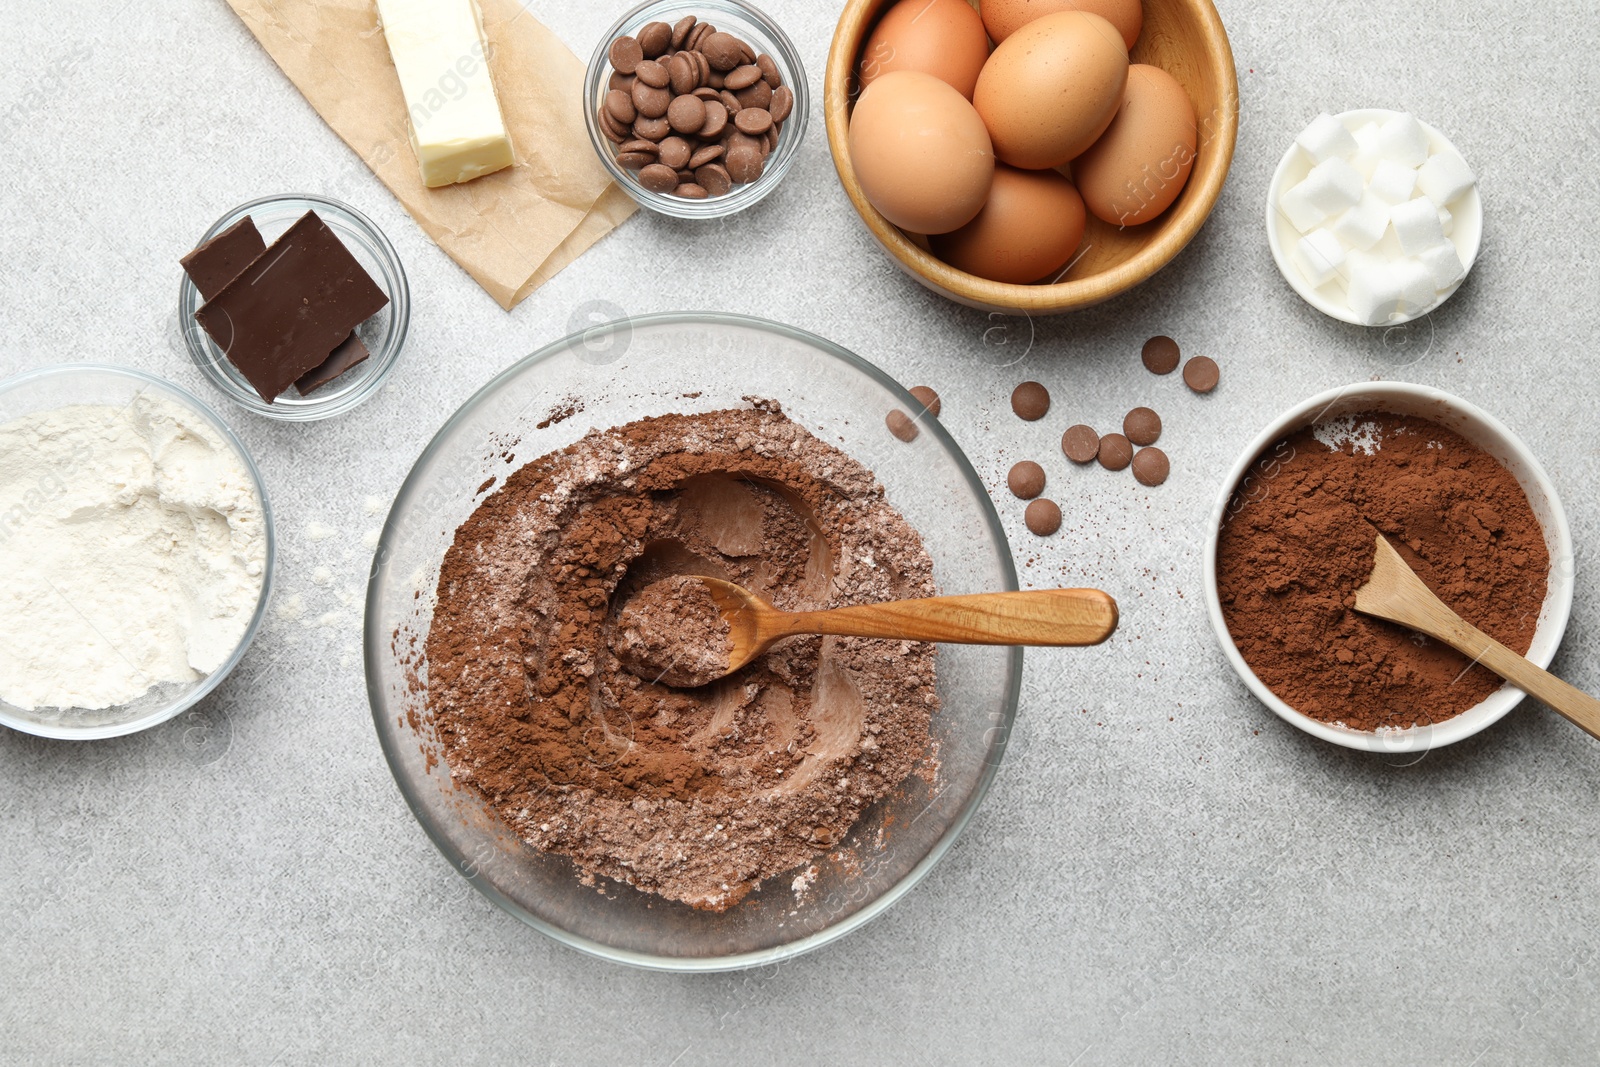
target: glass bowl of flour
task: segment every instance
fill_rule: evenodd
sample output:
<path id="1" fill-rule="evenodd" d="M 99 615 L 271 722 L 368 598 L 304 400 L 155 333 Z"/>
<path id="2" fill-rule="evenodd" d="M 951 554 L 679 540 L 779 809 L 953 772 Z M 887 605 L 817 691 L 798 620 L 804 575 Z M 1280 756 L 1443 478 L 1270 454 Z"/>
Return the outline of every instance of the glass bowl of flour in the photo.
<path id="1" fill-rule="evenodd" d="M 270 595 L 275 545 L 270 505 L 259 471 L 238 438 L 206 404 L 171 383 L 132 368 L 73 363 L 34 370 L 0 383 L 0 724 L 38 736 L 86 740 L 133 733 L 167 721 L 198 702 L 220 684 L 242 657 L 260 627 Z"/>

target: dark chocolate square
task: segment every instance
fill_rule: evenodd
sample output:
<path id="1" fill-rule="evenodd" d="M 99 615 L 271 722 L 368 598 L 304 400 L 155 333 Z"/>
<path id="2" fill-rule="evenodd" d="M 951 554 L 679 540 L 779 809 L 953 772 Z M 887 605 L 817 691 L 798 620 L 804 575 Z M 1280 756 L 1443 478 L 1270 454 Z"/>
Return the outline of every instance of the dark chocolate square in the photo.
<path id="1" fill-rule="evenodd" d="M 323 364 L 354 328 L 388 304 L 388 298 L 316 213 L 310 210 L 195 314 L 199 323 L 268 404 L 307 373 Z"/>
<path id="2" fill-rule="evenodd" d="M 220 292 L 254 260 L 265 251 L 266 245 L 251 217 L 246 216 L 179 260 L 183 268 L 195 285 L 203 301 L 210 301 Z"/>

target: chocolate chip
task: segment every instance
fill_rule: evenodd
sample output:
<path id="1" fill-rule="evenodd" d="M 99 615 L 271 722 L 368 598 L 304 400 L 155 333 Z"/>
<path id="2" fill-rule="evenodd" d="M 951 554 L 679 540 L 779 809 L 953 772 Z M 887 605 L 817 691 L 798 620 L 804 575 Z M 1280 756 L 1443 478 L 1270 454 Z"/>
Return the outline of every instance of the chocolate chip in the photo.
<path id="1" fill-rule="evenodd" d="M 1043 537 L 1055 534 L 1060 528 L 1062 521 L 1062 514 L 1059 507 L 1053 501 L 1041 498 L 1033 500 L 1026 508 L 1024 518 L 1027 528 L 1036 535 Z"/>
<path id="2" fill-rule="evenodd" d="M 637 110 L 629 94 L 619 90 L 612 90 L 607 93 L 605 100 L 605 110 L 621 124 L 631 125 L 637 117 Z"/>
<path id="3" fill-rule="evenodd" d="M 623 126 L 602 107 L 599 112 L 598 117 L 602 131 L 608 139 L 620 145 L 629 138 L 630 132 L 627 127 Z"/>
<path id="4" fill-rule="evenodd" d="M 1098 456 L 1100 445 L 1100 435 L 1092 428 L 1086 425 L 1080 424 L 1070 427 L 1063 435 L 1061 445 L 1064 454 L 1075 463 L 1086 464 L 1093 461 Z"/>
<path id="5" fill-rule="evenodd" d="M 646 153 L 655 155 L 659 153 L 659 143 L 642 139 L 634 139 L 620 145 L 618 151 L 623 152 Z"/>
<path id="6" fill-rule="evenodd" d="M 1127 437 L 1118 433 L 1111 433 L 1103 436 L 1100 441 L 1097 456 L 1101 465 L 1108 470 L 1119 471 L 1128 467 L 1133 457 L 1133 448 Z"/>
<path id="7" fill-rule="evenodd" d="M 693 91 L 692 95 L 708 102 L 715 101 L 720 102 L 720 92 L 707 86 L 701 86 Z"/>
<path id="8" fill-rule="evenodd" d="M 720 100 L 714 98 L 705 102 L 705 120 L 699 132 L 701 139 L 714 140 L 722 136 L 728 126 L 729 114 L 727 108 Z"/>
<path id="9" fill-rule="evenodd" d="M 714 69 L 724 72 L 730 71 L 739 65 L 744 57 L 744 50 L 740 41 L 732 35 L 724 32 L 714 32 L 703 38 L 698 44 L 698 49 L 704 53 Z"/>
<path id="10" fill-rule="evenodd" d="M 733 93 L 724 89 L 719 91 L 719 98 L 731 115 L 735 114 L 744 107 L 737 96 Z"/>
<path id="11" fill-rule="evenodd" d="M 1011 404 L 1016 415 L 1026 421 L 1037 421 L 1045 416 L 1050 406 L 1050 397 L 1047 388 L 1038 382 L 1028 381 L 1016 387 L 1011 398 Z"/>
<path id="12" fill-rule="evenodd" d="M 613 71 L 608 80 L 608 90 L 617 89 L 631 93 L 632 87 L 636 81 L 636 77 L 632 75 L 625 75 L 619 72 Z"/>
<path id="13" fill-rule="evenodd" d="M 695 182 L 706 190 L 710 196 L 723 196 L 732 189 L 732 177 L 722 164 L 713 162 L 702 165 L 694 170 Z"/>
<path id="14" fill-rule="evenodd" d="M 1141 356 L 1144 366 L 1153 373 L 1160 375 L 1168 374 L 1177 368 L 1180 360 L 1179 346 L 1172 338 L 1162 335 L 1158 335 L 1149 339 L 1143 346 Z"/>
<path id="15" fill-rule="evenodd" d="M 669 136 L 660 142 L 659 151 L 661 163 L 679 172 L 688 166 L 692 154 L 692 150 L 688 142 L 684 138 L 676 136 Z"/>
<path id="16" fill-rule="evenodd" d="M 632 133 L 642 139 L 658 142 L 670 134 L 671 130 L 670 125 L 664 117 L 649 118 L 642 116 L 633 123 Z"/>
<path id="17" fill-rule="evenodd" d="M 1183 375 L 1185 383 L 1196 393 L 1210 393 L 1218 384 L 1220 372 L 1217 363 L 1209 357 L 1198 356 L 1190 359 L 1184 364 Z"/>
<path id="18" fill-rule="evenodd" d="M 768 109 L 774 121 L 780 123 L 786 120 L 792 112 L 794 101 L 794 93 L 787 87 L 777 87 L 774 91 Z"/>
<path id="19" fill-rule="evenodd" d="M 624 74 L 633 74 L 644 58 L 643 50 L 638 40 L 632 37 L 624 36 L 612 42 L 609 51 L 609 60 L 614 70 Z"/>
<path id="20" fill-rule="evenodd" d="M 673 95 L 668 89 L 652 86 L 641 80 L 633 88 L 632 99 L 640 115 L 649 118 L 664 118 Z"/>
<path id="21" fill-rule="evenodd" d="M 743 89 L 738 90 L 734 93 L 742 108 L 755 108 L 768 109 L 772 103 L 774 92 L 764 81 L 758 81 Z"/>
<path id="22" fill-rule="evenodd" d="M 637 37 L 644 57 L 648 59 L 655 59 L 666 53 L 671 46 L 672 28 L 667 23 L 656 21 L 648 24 L 641 29 Z"/>
<path id="23" fill-rule="evenodd" d="M 704 125 L 706 116 L 704 101 L 691 95 L 680 95 L 671 100 L 666 116 L 673 130 L 681 134 L 690 135 L 697 134 Z"/>
<path id="24" fill-rule="evenodd" d="M 656 193 L 671 193 L 680 184 L 677 173 L 673 168 L 662 164 L 656 163 L 642 168 L 639 174 L 640 183 L 646 188 Z"/>
<path id="25" fill-rule="evenodd" d="M 689 54 L 680 52 L 668 61 L 668 69 L 671 88 L 680 95 L 694 94 L 699 85 L 699 74 L 696 64 L 689 58 Z"/>
<path id="26" fill-rule="evenodd" d="M 706 84 L 710 87 L 720 91 L 725 88 L 725 77 L 721 72 L 711 71 L 706 76 Z M 697 55 L 701 55 L 703 60 L 703 54 L 697 52 Z"/>
<path id="27" fill-rule="evenodd" d="M 1141 484 L 1151 487 L 1160 485 L 1167 479 L 1170 469 L 1169 459 L 1161 449 L 1154 447 L 1141 448 L 1132 461 L 1132 470 L 1135 477 Z"/>
<path id="28" fill-rule="evenodd" d="M 1155 411 L 1147 407 L 1136 407 L 1128 412 L 1123 421 L 1123 433 L 1133 444 L 1145 446 L 1154 444 L 1160 436 L 1162 429 L 1161 419 Z"/>
<path id="29" fill-rule="evenodd" d="M 615 158 L 618 165 L 629 169 L 640 169 L 655 162 L 657 157 L 654 153 L 632 152 L 619 152 Z"/>
<path id="30" fill-rule="evenodd" d="M 735 125 L 739 131 L 751 136 L 761 136 L 771 129 L 772 121 L 770 113 L 761 108 L 748 107 L 739 112 L 734 116 Z"/>
<path id="31" fill-rule="evenodd" d="M 1036 497 L 1043 491 L 1046 481 L 1045 471 L 1038 463 L 1024 460 L 1014 465 L 1009 472 L 1007 478 L 1008 488 L 1019 499 L 1030 500 Z"/>
<path id="32" fill-rule="evenodd" d="M 684 182 L 677 186 L 674 193 L 677 197 L 688 199 L 706 199 L 709 195 L 708 191 L 700 185 L 692 182 Z"/>
<path id="33" fill-rule="evenodd" d="M 666 88 L 670 82 L 670 75 L 666 67 L 654 60 L 644 60 L 639 63 L 636 69 L 635 74 L 638 80 L 653 88 Z"/>
<path id="34" fill-rule="evenodd" d="M 669 47 L 677 51 L 683 48 L 689 34 L 698 22 L 697 17 L 689 14 L 677 22 L 673 27 Z"/>
<path id="35" fill-rule="evenodd" d="M 940 413 L 942 405 L 938 393 L 930 387 L 924 386 L 914 386 L 909 391 L 923 406 L 928 415 L 937 418 Z"/>
<path id="36" fill-rule="evenodd" d="M 757 56 L 756 63 L 763 77 L 771 88 L 777 90 L 783 83 L 782 77 L 774 59 L 769 55 L 763 53 Z"/>
<path id="37" fill-rule="evenodd" d="M 898 409 L 894 409 L 889 412 L 886 418 L 886 424 L 891 433 L 900 440 L 908 443 L 914 440 L 919 434 L 919 429 L 911 418 L 904 412 Z"/>
<path id="38" fill-rule="evenodd" d="M 726 150 L 719 144 L 713 144 L 700 147 L 694 151 L 687 166 L 693 170 L 697 170 L 701 167 L 713 162 L 720 158 Z"/>
<path id="39" fill-rule="evenodd" d="M 753 63 L 735 68 L 724 76 L 724 87 L 733 90 L 739 90 L 749 87 L 762 78 L 761 69 Z"/>
<path id="40" fill-rule="evenodd" d="M 764 171 L 764 160 L 758 147 L 740 145 L 728 149 L 725 159 L 726 169 L 734 181 L 742 184 L 757 181 Z"/>

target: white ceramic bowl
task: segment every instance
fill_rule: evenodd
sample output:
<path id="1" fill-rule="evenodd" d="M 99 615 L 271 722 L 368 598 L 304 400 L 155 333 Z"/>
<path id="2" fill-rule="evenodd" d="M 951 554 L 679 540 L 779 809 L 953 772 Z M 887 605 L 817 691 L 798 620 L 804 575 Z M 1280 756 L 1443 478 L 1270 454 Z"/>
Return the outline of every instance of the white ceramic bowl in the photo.
<path id="1" fill-rule="evenodd" d="M 1234 492 L 1269 447 L 1302 428 L 1339 416 L 1373 411 L 1421 417 L 1440 423 L 1480 447 L 1508 469 L 1522 487 L 1542 528 L 1551 561 L 1547 593 L 1527 659 L 1547 668 L 1559 645 L 1569 619 L 1574 587 L 1574 560 L 1570 528 L 1552 482 L 1528 448 L 1501 422 L 1470 403 L 1431 387 L 1395 382 L 1363 382 L 1319 394 L 1291 408 L 1257 435 L 1230 471 L 1211 512 L 1204 556 L 1204 588 L 1208 615 L 1226 658 L 1251 691 L 1279 717 L 1312 735 L 1348 748 L 1390 753 L 1424 751 L 1468 738 L 1498 721 L 1522 700 L 1525 693 L 1507 684 L 1462 714 L 1439 723 L 1400 730 L 1362 731 L 1324 723 L 1299 712 L 1280 699 L 1257 676 L 1239 652 L 1228 629 L 1217 590 L 1216 555 L 1222 521 Z"/>
<path id="2" fill-rule="evenodd" d="M 1314 289 L 1289 257 L 1300 234 L 1277 206 L 1281 193 L 1303 180 L 1312 168 L 1308 157 L 1292 142 L 1279 164 L 1270 183 L 1265 206 L 1266 231 L 1273 258 L 1284 279 L 1307 303 L 1333 318 L 1356 325 L 1368 325 L 1351 313 L 1345 298 L 1345 279 L 1339 275 L 1322 286 Z M 1433 311 L 1458 290 L 1472 267 L 1480 249 L 1482 234 L 1482 202 L 1476 185 L 1452 206 L 1453 228 L 1449 237 L 1467 270 L 1460 282 L 1440 292 L 1433 304 L 1413 314 L 1378 324 L 1375 328 L 1384 328 L 1412 321 Z M 1385 109 L 1358 109 L 1335 115 L 1352 133 L 1368 122 L 1381 122 L 1402 113 Z M 1430 150 L 1454 149 L 1453 144 L 1431 125 L 1421 122 L 1430 142 Z M 1376 248 L 1395 239 L 1392 230 Z"/>

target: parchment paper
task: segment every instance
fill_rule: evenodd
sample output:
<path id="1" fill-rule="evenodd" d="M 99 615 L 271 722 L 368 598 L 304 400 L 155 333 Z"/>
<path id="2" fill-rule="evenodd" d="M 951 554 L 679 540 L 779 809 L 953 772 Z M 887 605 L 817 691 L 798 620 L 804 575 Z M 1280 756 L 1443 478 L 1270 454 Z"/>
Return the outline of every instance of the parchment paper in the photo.
<path id="1" fill-rule="evenodd" d="M 432 190 L 423 185 L 409 137 L 405 103 L 372 0 L 227 0 L 249 29 L 320 115 L 404 205 L 424 230 L 507 311 L 635 211 L 635 203 L 613 184 L 596 159 L 584 125 L 581 99 L 584 68 L 576 56 L 516 0 L 479 0 L 489 45 L 488 59 L 515 154 L 515 166 L 470 182 Z"/>

